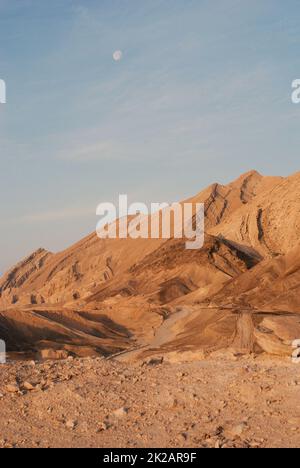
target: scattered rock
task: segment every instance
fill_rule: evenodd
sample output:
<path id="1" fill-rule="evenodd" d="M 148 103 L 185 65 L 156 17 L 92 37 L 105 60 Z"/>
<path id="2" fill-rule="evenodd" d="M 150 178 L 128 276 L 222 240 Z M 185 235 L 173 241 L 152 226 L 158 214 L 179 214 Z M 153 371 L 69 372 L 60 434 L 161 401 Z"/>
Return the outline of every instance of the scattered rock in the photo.
<path id="1" fill-rule="evenodd" d="M 6 387 L 6 391 L 9 393 L 18 393 L 19 391 L 19 387 L 15 384 L 8 384 Z"/>
<path id="2" fill-rule="evenodd" d="M 72 420 L 68 420 L 66 423 L 66 427 L 69 429 L 73 430 L 76 427 L 77 423 L 76 421 Z"/>
<path id="3" fill-rule="evenodd" d="M 241 423 L 236 425 L 230 428 L 228 431 L 231 434 L 229 435 L 240 437 L 247 429 L 247 424 L 244 422 Z"/>
<path id="4" fill-rule="evenodd" d="M 144 364 L 148 365 L 149 366 L 154 366 L 161 365 L 163 363 L 164 359 L 164 357 L 154 357 L 152 358 L 151 358 L 144 362 Z"/>
<path id="5" fill-rule="evenodd" d="M 128 408 L 122 407 L 118 409 L 117 409 L 112 413 L 115 417 L 120 418 L 121 418 L 125 417 L 128 413 Z"/>
<path id="6" fill-rule="evenodd" d="M 23 383 L 22 386 L 25 390 L 30 391 L 34 390 L 35 387 L 30 383 L 26 381 L 26 382 Z"/>
<path id="7" fill-rule="evenodd" d="M 0 388 L 4 395 L 0 402 L 1 447 L 92 446 L 132 447 L 175 446 L 230 448 L 284 446 L 298 446 L 300 442 L 300 419 L 296 388 L 286 385 L 296 379 L 295 368 L 285 361 L 276 361 L 263 357 L 257 360 L 258 369 L 248 372 L 245 367 L 228 361 L 212 359 L 202 362 L 167 364 L 163 366 L 139 366 L 115 361 L 78 359 L 38 363 L 34 366 L 18 362 L 2 367 L 0 374 Z M 248 385 L 253 372 L 255 379 Z M 121 386 L 115 385 L 123 377 Z M 46 393 L 36 390 L 47 388 Z M 267 407 L 267 402 L 272 402 L 272 406 Z"/>
<path id="8" fill-rule="evenodd" d="M 97 431 L 98 432 L 106 431 L 107 430 L 111 427 L 111 423 L 107 420 L 108 421 L 104 421 L 99 424 L 99 427 Z"/>

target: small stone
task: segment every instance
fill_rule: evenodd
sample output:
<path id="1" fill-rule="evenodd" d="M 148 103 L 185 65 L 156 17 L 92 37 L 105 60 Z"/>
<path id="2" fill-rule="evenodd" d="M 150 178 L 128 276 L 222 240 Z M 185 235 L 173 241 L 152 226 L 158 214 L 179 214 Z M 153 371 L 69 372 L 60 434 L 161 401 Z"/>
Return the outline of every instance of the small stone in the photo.
<path id="1" fill-rule="evenodd" d="M 111 426 L 111 425 L 108 421 L 104 421 L 99 424 L 99 428 L 98 428 L 97 432 L 100 432 L 108 430 Z"/>
<path id="2" fill-rule="evenodd" d="M 118 409 L 114 411 L 113 410 L 113 415 L 118 418 L 121 418 L 127 415 L 128 411 L 128 408 L 122 407 Z"/>
<path id="3" fill-rule="evenodd" d="M 144 366 L 146 363 L 146 365 L 151 366 L 157 366 L 162 364 L 164 360 L 164 357 L 154 357 L 156 358 L 151 358 L 144 362 Z"/>
<path id="4" fill-rule="evenodd" d="M 27 382 L 24 382 L 22 386 L 23 386 L 24 389 L 28 391 L 32 391 L 34 388 L 34 386 L 33 385 L 26 381 Z"/>
<path id="5" fill-rule="evenodd" d="M 247 428 L 247 424 L 246 423 L 242 423 L 235 426 L 230 429 L 230 433 L 234 436 L 241 436 L 246 429 Z"/>
<path id="6" fill-rule="evenodd" d="M 215 449 L 220 449 L 221 448 L 221 444 L 219 440 L 217 440 L 215 444 Z"/>
<path id="7" fill-rule="evenodd" d="M 7 392 L 11 393 L 15 393 L 19 392 L 19 387 L 15 384 L 10 384 L 6 386 L 6 388 Z"/>
<path id="8" fill-rule="evenodd" d="M 253 448 L 258 448 L 262 445 L 261 444 L 260 442 L 259 442 L 254 441 L 250 442 L 250 447 Z"/>
<path id="9" fill-rule="evenodd" d="M 69 419 L 66 423 L 66 427 L 69 429 L 73 430 L 76 426 L 76 421 L 70 420 Z"/>

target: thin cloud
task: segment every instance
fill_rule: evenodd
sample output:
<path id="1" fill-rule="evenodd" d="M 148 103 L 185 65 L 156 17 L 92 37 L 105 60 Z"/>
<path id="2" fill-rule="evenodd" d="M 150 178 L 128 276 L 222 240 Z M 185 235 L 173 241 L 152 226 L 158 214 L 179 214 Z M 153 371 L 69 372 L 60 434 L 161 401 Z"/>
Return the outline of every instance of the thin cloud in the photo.
<path id="1" fill-rule="evenodd" d="M 58 159 L 63 159 L 69 161 L 85 162 L 92 161 L 99 161 L 105 159 L 110 159 L 117 154 L 117 146 L 111 141 L 105 141 L 90 145 L 82 146 L 78 148 L 71 147 L 65 148 L 58 154 Z"/>
<path id="2" fill-rule="evenodd" d="M 60 210 L 46 211 L 35 213 L 25 215 L 13 220 L 14 223 L 22 224 L 23 223 L 29 223 L 50 222 L 71 219 L 86 217 L 91 217 L 89 216 L 95 215 L 95 206 L 90 206 L 88 207 L 71 207 Z"/>

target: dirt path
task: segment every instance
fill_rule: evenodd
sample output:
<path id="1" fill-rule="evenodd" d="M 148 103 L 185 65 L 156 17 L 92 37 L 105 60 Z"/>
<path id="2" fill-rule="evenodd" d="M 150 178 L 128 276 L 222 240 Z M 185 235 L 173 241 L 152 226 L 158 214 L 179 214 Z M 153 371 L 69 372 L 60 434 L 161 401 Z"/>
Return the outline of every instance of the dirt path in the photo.
<path id="1" fill-rule="evenodd" d="M 155 334 L 153 341 L 149 344 L 148 348 L 157 348 L 170 341 L 176 338 L 176 332 L 173 330 L 177 322 L 189 315 L 192 312 L 187 308 L 182 308 L 182 310 L 174 313 L 167 319 L 163 323 L 158 329 Z"/>
<path id="2" fill-rule="evenodd" d="M 137 349 L 123 352 L 119 354 L 116 358 L 120 361 L 130 361 L 136 359 L 140 355 L 141 351 L 146 352 L 144 351 L 156 349 L 175 338 L 176 338 L 176 332 L 174 328 L 179 321 L 187 316 L 191 313 L 190 309 L 186 308 L 182 308 L 180 311 L 173 313 L 170 317 L 163 321 L 161 326 L 156 330 L 153 338 L 148 345 L 140 345 Z"/>

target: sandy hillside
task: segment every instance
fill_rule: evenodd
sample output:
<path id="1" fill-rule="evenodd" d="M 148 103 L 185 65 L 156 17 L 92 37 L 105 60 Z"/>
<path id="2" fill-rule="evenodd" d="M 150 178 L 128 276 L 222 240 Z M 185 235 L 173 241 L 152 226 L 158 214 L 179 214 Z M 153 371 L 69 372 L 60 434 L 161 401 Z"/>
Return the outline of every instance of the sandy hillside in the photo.
<path id="1" fill-rule="evenodd" d="M 226 186 L 215 183 L 188 200 L 205 203 L 205 243 L 202 249 L 194 251 L 186 250 L 184 240 L 138 239 L 100 240 L 94 233 L 60 253 L 50 253 L 43 249 L 38 250 L 7 272 L 0 280 L 0 337 L 6 341 L 10 352 L 42 357 L 93 356 L 106 356 L 126 351 L 128 359 L 139 358 L 164 352 L 198 351 L 206 355 L 220 349 L 232 348 L 244 352 L 266 353 L 284 356 L 289 355 L 292 341 L 300 336 L 300 301 L 298 292 L 300 285 L 299 241 L 300 237 L 299 202 L 300 173 L 287 177 L 265 177 L 252 170 Z"/>

